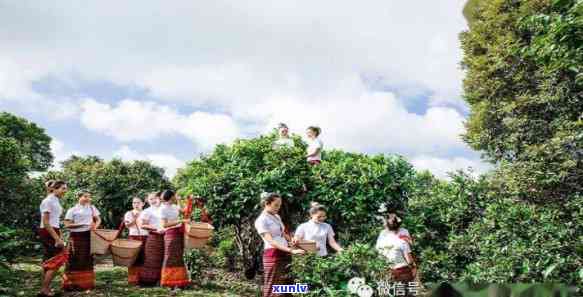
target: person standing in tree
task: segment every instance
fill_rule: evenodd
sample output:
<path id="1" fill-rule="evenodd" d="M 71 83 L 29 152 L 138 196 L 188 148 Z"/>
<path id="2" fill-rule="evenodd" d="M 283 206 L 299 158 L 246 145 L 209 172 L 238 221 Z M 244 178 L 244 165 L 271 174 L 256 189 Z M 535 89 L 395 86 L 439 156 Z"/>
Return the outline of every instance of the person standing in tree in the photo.
<path id="1" fill-rule="evenodd" d="M 321 133 L 321 129 L 319 127 L 311 126 L 307 128 L 308 147 L 307 150 L 307 161 L 312 165 L 316 165 L 321 163 L 321 154 L 323 147 L 323 142 L 318 138 Z"/>
<path id="2" fill-rule="evenodd" d="M 274 148 L 289 147 L 293 147 L 294 143 L 293 141 L 294 140 L 289 137 L 289 130 L 288 126 L 284 123 L 280 123 L 278 126 L 279 138 L 274 143 Z"/>

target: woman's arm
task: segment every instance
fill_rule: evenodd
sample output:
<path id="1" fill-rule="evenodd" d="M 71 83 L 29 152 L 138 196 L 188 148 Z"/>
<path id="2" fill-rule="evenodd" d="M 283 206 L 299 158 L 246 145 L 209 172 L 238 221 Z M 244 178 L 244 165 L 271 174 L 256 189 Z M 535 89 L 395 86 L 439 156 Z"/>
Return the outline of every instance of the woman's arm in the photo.
<path id="1" fill-rule="evenodd" d="M 292 249 L 288 247 L 284 246 L 280 244 L 272 238 L 271 234 L 267 232 L 261 234 L 261 237 L 271 245 L 277 249 L 281 250 L 285 252 L 296 254 L 302 254 L 306 252 L 300 249 Z"/>
<path id="2" fill-rule="evenodd" d="M 52 225 L 50 225 L 50 212 L 44 212 L 42 216 L 43 224 L 44 227 L 50 235 L 55 241 L 55 245 L 56 247 L 60 247 L 64 246 L 64 242 L 63 241 L 58 234 L 57 234 Z"/>
<path id="3" fill-rule="evenodd" d="M 94 216 L 93 219 L 94 220 L 93 227 L 92 227 L 94 230 L 99 228 L 102 222 L 101 218 L 99 217 L 101 216 Z"/>
<path id="4" fill-rule="evenodd" d="M 137 223 L 138 227 L 145 230 L 152 231 L 157 231 L 157 228 L 154 226 L 149 224 L 149 219 L 144 218 L 140 218 Z"/>
<path id="5" fill-rule="evenodd" d="M 338 252 L 341 252 L 345 250 L 336 242 L 334 236 L 329 236 L 328 240 L 331 247 Z"/>
<path id="6" fill-rule="evenodd" d="M 169 228 L 177 226 L 188 220 L 174 220 L 162 219 L 162 224 L 163 228 Z"/>
<path id="7" fill-rule="evenodd" d="M 65 227 L 69 229 L 77 229 L 83 227 L 88 225 L 82 224 L 76 224 L 71 220 L 65 219 L 64 222 Z"/>

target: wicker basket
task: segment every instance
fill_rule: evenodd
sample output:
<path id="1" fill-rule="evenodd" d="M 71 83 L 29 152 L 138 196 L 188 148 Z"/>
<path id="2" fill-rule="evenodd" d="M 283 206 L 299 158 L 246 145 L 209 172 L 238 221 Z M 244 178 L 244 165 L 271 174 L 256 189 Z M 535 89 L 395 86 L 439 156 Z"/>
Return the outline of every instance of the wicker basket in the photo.
<path id="1" fill-rule="evenodd" d="M 207 223 L 192 222 L 194 223 L 186 224 L 185 241 L 185 248 L 189 249 L 200 248 L 204 247 L 207 243 L 213 233 L 214 227 Z"/>
<path id="2" fill-rule="evenodd" d="M 136 260 L 139 254 L 140 250 L 142 246 L 142 241 L 137 240 L 125 239 L 117 239 L 112 242 L 110 247 L 113 261 L 113 265 L 128 267 L 132 266 Z"/>
<path id="3" fill-rule="evenodd" d="M 315 241 L 309 240 L 300 240 L 297 245 L 298 245 L 299 248 L 304 250 L 308 252 L 314 252 L 318 251 L 317 245 Z"/>
<path id="4" fill-rule="evenodd" d="M 118 234 L 118 230 L 102 229 L 91 230 L 91 239 L 90 237 L 91 243 L 91 254 L 104 255 L 108 253 L 111 242 L 117 238 Z"/>

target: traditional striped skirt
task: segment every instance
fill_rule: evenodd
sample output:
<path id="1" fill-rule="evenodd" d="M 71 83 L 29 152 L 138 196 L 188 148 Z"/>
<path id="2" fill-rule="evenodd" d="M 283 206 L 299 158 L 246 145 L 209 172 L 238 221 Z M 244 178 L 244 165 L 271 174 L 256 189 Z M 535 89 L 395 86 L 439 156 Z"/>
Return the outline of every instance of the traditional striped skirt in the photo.
<path id="1" fill-rule="evenodd" d="M 405 283 L 411 282 L 415 279 L 412 271 L 410 267 L 409 266 L 405 266 L 403 267 L 398 268 L 394 269 L 391 269 L 390 274 L 391 274 L 391 278 L 394 282 L 398 282 Z"/>
<path id="2" fill-rule="evenodd" d="M 130 267 L 128 267 L 128 283 L 133 285 L 137 285 L 139 282 L 139 276 L 144 264 L 144 248 L 147 238 L 147 236 L 141 236 L 131 235 L 130 234 L 129 239 L 142 241 L 142 246 L 134 264 Z"/>
<path id="3" fill-rule="evenodd" d="M 55 247 L 55 241 L 49 233 L 46 228 L 40 228 L 38 231 L 38 236 L 39 234 L 40 241 L 43 247 L 43 262 L 44 262 L 60 253 L 63 249 L 62 247 Z M 55 232 L 60 236 L 60 231 L 58 228 L 54 228 Z"/>
<path id="4" fill-rule="evenodd" d="M 82 232 L 71 232 L 68 246 L 69 250 L 69 261 L 67 262 L 63 276 L 63 289 L 68 291 L 73 290 L 89 290 L 95 288 L 95 276 L 93 258 L 90 252 L 90 231 L 86 231 Z"/>
<path id="5" fill-rule="evenodd" d="M 321 164 L 321 160 L 310 160 L 307 162 L 311 165 L 317 165 Z"/>
<path id="6" fill-rule="evenodd" d="M 165 232 L 164 239 L 164 252 L 165 250 L 161 281 L 161 285 L 167 287 L 184 287 L 190 284 L 188 273 L 183 260 L 184 248 L 184 232 L 182 228 L 171 228 Z"/>
<path id="7" fill-rule="evenodd" d="M 153 286 L 157 285 L 160 280 L 161 275 L 161 271 L 164 255 L 164 236 L 165 235 L 153 232 L 150 232 L 146 240 L 146 243 L 144 249 L 144 262 L 141 270 L 139 274 L 139 284 L 143 286 Z"/>
<path id="8" fill-rule="evenodd" d="M 291 254 L 274 248 L 270 248 L 265 250 L 263 254 L 263 265 L 264 269 L 263 276 L 263 297 L 280 296 L 283 295 L 272 293 L 272 285 L 290 284 L 290 276 L 289 276 L 291 261 Z"/>

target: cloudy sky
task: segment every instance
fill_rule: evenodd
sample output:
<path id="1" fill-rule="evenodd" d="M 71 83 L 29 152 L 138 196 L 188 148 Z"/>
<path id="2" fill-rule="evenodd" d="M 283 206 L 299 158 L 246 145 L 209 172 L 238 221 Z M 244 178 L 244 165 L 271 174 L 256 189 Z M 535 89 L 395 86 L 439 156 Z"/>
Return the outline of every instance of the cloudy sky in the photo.
<path id="1" fill-rule="evenodd" d="M 211 150 L 216 143 L 227 143 L 238 137 L 252 137 L 270 130 L 280 121 L 288 123 L 292 132 L 303 134 L 307 125 L 319 125 L 323 130 L 322 139 L 327 147 L 367 153 L 394 153 L 406 156 L 417 168 L 430 170 L 440 177 L 457 168 L 473 167 L 479 173 L 489 167 L 459 139 L 468 110 L 461 98 L 462 72 L 459 67 L 461 56 L 458 35 L 467 25 L 461 13 L 464 0 L 358 1 L 178 1 L 0 1 L 0 109 L 25 117 L 43 126 L 54 140 L 52 147 L 59 161 L 73 154 L 101 156 L 106 159 L 117 157 L 128 160 L 146 159 L 167 169 L 169 177 L 185 162 Z"/>

